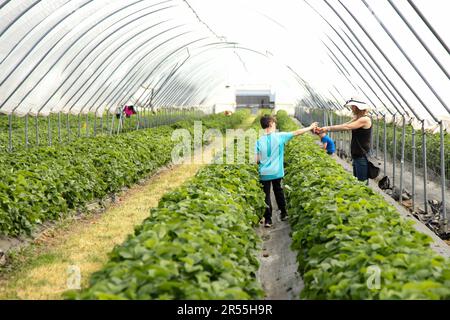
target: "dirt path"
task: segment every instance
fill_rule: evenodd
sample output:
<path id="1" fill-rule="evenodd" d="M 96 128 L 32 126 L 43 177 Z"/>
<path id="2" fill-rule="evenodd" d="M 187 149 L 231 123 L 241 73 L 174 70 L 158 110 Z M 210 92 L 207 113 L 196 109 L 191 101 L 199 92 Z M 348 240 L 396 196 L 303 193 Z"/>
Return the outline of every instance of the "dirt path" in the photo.
<path id="1" fill-rule="evenodd" d="M 272 193 L 272 198 L 273 214 L 272 218 L 273 224 L 272 228 L 265 228 L 261 225 L 257 228 L 257 232 L 263 241 L 262 250 L 259 258 L 260 262 L 260 268 L 258 272 L 258 276 L 265 292 L 265 300 L 297 300 L 303 287 L 303 282 L 298 272 L 298 264 L 296 258 L 296 253 L 290 249 L 292 241 L 290 235 L 291 229 L 288 221 L 281 221 L 273 192 Z"/>
<path id="2" fill-rule="evenodd" d="M 183 164 L 164 169 L 141 185 L 134 186 L 121 195 L 118 202 L 101 214 L 86 217 L 80 220 L 69 222 L 67 226 L 56 229 L 44 235 L 33 244 L 22 252 L 13 257 L 12 271 L 0 278 L 0 299 L 62 299 L 62 293 L 68 289 L 68 282 L 74 271 L 79 273 L 81 277 L 81 287 L 86 286 L 90 275 L 101 268 L 108 259 L 108 254 L 114 246 L 123 242 L 144 219 L 148 217 L 150 208 L 156 206 L 163 195 L 179 186 L 187 180 L 195 175 L 204 164 Z M 220 142 L 213 143 L 204 149 L 204 163 L 211 161 L 211 150 L 221 148 Z M 245 120 L 240 127 L 245 128 L 251 125 L 256 116 L 252 116 Z"/>

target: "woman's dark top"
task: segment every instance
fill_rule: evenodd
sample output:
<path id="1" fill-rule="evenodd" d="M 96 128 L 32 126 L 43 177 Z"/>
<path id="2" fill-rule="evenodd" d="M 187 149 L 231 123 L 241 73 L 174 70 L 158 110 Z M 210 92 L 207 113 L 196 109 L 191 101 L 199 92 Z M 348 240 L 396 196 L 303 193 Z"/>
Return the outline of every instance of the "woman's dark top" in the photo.
<path id="1" fill-rule="evenodd" d="M 352 130 L 351 150 L 351 154 L 352 158 L 357 158 L 364 157 L 365 154 L 369 153 L 370 149 L 371 135 L 372 125 L 371 127 L 367 129 L 361 128 Z"/>

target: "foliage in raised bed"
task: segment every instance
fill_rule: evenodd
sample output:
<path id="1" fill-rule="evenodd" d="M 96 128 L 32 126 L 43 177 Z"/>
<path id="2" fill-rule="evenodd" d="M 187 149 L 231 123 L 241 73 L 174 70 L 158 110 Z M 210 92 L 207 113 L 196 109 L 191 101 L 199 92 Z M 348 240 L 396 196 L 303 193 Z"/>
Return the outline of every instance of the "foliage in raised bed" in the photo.
<path id="1" fill-rule="evenodd" d="M 32 231 L 33 227 L 46 221 L 56 219 L 66 214 L 68 210 L 79 207 L 94 199 L 101 198 L 111 193 L 119 191 L 122 187 L 130 185 L 171 161 L 171 150 L 176 143 L 170 139 L 174 128 L 184 128 L 192 130 L 194 123 L 190 120 L 168 126 L 136 131 L 112 136 L 101 136 L 76 140 L 69 144 L 23 150 L 10 154 L 1 154 L 0 159 L 0 235 L 16 235 Z M 229 116 L 213 115 L 202 118 L 203 128 L 216 128 L 221 130 L 235 126 L 243 121 L 249 112 L 241 111 Z"/>
<path id="2" fill-rule="evenodd" d="M 256 276 L 258 268 L 257 252 L 259 240 L 253 228 L 261 218 L 264 207 L 264 198 L 258 179 L 256 165 L 250 164 L 232 165 L 209 165 L 198 172 L 195 178 L 181 187 L 165 195 L 161 200 L 157 208 L 152 209 L 150 215 L 122 245 L 115 247 L 110 256 L 110 260 L 103 269 L 92 276 L 89 288 L 79 293 L 73 292 L 68 293 L 68 298 L 79 299 L 247 299 L 262 298 L 262 291 Z"/>

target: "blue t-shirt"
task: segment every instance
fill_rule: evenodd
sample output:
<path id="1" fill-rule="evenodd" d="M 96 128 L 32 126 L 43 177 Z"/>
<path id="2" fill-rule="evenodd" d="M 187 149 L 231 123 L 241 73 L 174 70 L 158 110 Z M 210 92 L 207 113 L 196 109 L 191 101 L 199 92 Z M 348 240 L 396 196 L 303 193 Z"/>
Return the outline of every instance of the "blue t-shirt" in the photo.
<path id="1" fill-rule="evenodd" d="M 284 177 L 284 144 L 294 137 L 293 133 L 287 132 L 273 132 L 259 138 L 256 143 L 256 154 L 258 154 L 260 159 L 259 168 L 259 173 L 261 181 L 267 181 L 277 179 Z"/>
<path id="2" fill-rule="evenodd" d="M 328 153 L 334 153 L 336 151 L 335 146 L 335 144 L 333 140 L 327 135 L 326 135 L 321 139 L 322 143 L 327 143 L 327 145 L 326 149 Z"/>

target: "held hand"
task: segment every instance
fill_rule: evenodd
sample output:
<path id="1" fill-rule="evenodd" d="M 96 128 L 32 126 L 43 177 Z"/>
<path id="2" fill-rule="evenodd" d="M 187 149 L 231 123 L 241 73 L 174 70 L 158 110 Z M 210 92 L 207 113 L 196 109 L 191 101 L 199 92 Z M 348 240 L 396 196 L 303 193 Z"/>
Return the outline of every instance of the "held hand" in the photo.
<path id="1" fill-rule="evenodd" d="M 312 130 L 318 127 L 318 122 L 313 122 L 310 126 L 309 128 Z"/>
<path id="2" fill-rule="evenodd" d="M 321 127 L 323 128 L 318 127 L 319 134 L 320 133 L 326 133 L 327 132 L 327 128 L 325 127 Z"/>

